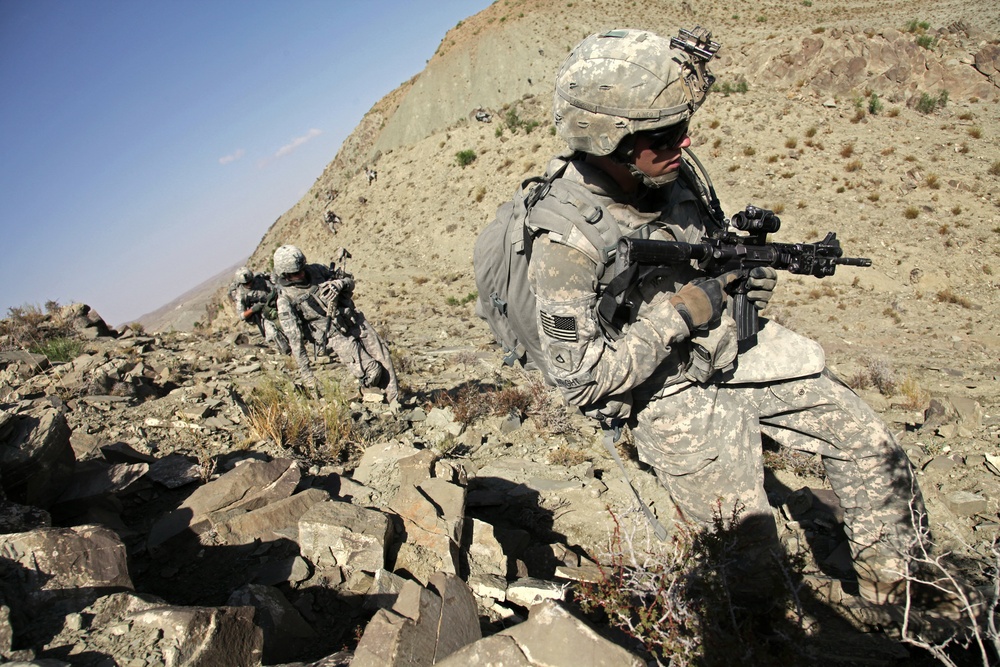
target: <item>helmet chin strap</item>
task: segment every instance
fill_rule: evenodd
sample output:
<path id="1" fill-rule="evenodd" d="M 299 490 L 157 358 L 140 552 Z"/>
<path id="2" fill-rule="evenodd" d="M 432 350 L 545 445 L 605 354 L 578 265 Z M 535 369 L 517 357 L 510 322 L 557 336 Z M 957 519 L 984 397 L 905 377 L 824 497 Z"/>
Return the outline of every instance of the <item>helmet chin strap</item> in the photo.
<path id="1" fill-rule="evenodd" d="M 634 135 L 629 135 L 624 138 L 615 151 L 610 154 L 609 158 L 627 168 L 632 176 L 648 188 L 657 189 L 670 184 L 677 180 L 680 170 L 673 170 L 657 177 L 650 176 L 636 167 L 633 161 L 634 151 Z"/>
<path id="2" fill-rule="evenodd" d="M 658 189 L 670 184 L 677 180 L 679 174 L 679 170 L 672 170 L 662 175 L 655 177 L 650 176 L 636 167 L 633 163 L 629 162 L 625 164 L 632 176 L 644 184 L 648 188 Z"/>

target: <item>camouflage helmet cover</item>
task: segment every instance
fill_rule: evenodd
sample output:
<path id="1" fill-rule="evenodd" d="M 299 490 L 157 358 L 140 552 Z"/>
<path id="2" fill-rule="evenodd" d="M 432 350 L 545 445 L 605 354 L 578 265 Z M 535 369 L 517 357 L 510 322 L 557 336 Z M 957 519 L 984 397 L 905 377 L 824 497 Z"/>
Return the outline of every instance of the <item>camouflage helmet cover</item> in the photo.
<path id="1" fill-rule="evenodd" d="M 275 273 L 279 275 L 286 275 L 296 273 L 302 269 L 305 263 L 305 257 L 302 251 L 297 247 L 293 245 L 283 245 L 275 250 L 273 258 L 273 265 Z"/>
<path id="2" fill-rule="evenodd" d="M 245 284 L 253 279 L 253 272 L 247 267 L 245 266 L 238 269 L 235 274 L 235 278 L 237 282 L 241 284 Z"/>
<path id="3" fill-rule="evenodd" d="M 624 29 L 591 35 L 578 44 L 561 67 L 556 79 L 553 112 L 557 131 L 572 149 L 599 156 L 612 154 L 626 136 L 639 132 L 667 127 L 687 120 L 704 100 L 708 86 L 702 86 L 705 67 L 682 49 L 671 48 L 671 40 L 646 31 Z"/>

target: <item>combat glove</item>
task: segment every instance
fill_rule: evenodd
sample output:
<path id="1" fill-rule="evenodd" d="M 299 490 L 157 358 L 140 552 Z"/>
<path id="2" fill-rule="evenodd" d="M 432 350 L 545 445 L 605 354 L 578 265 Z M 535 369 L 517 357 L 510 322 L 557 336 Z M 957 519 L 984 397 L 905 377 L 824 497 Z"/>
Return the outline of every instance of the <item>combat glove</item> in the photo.
<path id="1" fill-rule="evenodd" d="M 729 272 L 716 277 L 696 279 L 681 287 L 675 295 L 671 297 L 670 302 L 688 326 L 689 331 L 694 331 L 708 327 L 718 321 L 726 306 L 726 295 L 725 288 L 739 276 L 736 272 Z"/>
<path id="2" fill-rule="evenodd" d="M 750 272 L 746 283 L 747 289 L 746 298 L 753 303 L 757 310 L 763 310 L 767 305 L 772 295 L 777 282 L 777 271 L 771 267 L 755 267 Z"/>

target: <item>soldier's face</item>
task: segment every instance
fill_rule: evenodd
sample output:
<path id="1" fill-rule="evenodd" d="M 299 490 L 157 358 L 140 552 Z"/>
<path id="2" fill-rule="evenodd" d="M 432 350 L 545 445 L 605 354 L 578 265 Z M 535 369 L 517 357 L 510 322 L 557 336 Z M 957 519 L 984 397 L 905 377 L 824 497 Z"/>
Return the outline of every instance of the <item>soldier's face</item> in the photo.
<path id="1" fill-rule="evenodd" d="M 664 176 L 681 168 L 681 149 L 691 145 L 691 141 L 687 134 L 683 135 L 679 143 L 672 147 L 665 147 L 657 143 L 654 137 L 638 133 L 635 137 L 635 143 L 633 155 L 633 160 L 635 167 L 653 179 Z"/>

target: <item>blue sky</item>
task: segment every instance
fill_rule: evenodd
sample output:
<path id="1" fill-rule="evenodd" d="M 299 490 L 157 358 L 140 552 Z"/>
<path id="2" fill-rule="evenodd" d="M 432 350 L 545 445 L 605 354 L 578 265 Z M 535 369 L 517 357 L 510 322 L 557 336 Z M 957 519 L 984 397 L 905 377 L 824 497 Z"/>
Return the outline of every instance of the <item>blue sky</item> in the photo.
<path id="1" fill-rule="evenodd" d="M 88 302 L 112 325 L 119 325 L 157 308 L 250 254 L 268 227 L 306 192 L 373 103 L 424 68 L 448 29 L 491 4 L 491 0 L 325 0 L 0 0 L 0 269 L 0 317 L 13 305 Z"/>

